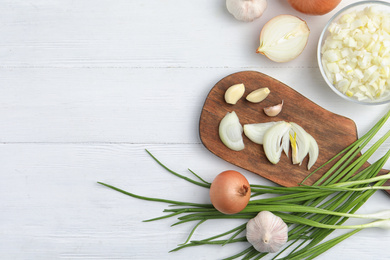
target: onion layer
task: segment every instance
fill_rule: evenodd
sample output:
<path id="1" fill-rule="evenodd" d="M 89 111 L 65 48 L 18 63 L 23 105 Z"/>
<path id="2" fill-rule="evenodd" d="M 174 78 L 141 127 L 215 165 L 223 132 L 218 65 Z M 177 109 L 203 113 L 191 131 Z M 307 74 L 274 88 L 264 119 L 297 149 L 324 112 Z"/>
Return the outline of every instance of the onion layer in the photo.
<path id="1" fill-rule="evenodd" d="M 213 181 L 210 188 L 210 196 L 211 202 L 216 209 L 222 213 L 227 214 L 233 214 L 237 213 L 241 211 L 245 208 L 248 203 L 250 198 L 251 192 L 250 186 L 248 181 L 241 173 L 231 170 L 221 172 Z"/>
<path id="2" fill-rule="evenodd" d="M 234 111 L 230 113 L 228 112 L 225 116 L 221 121 L 219 127 L 219 135 L 221 140 L 226 146 L 232 150 L 237 151 L 243 150 L 245 147 L 242 136 L 243 130 L 243 128 L 239 121 L 237 114 Z"/>
<path id="3" fill-rule="evenodd" d="M 253 142 L 257 144 L 263 144 L 263 138 L 267 130 L 278 122 L 265 122 L 265 123 L 245 124 L 243 128 L 244 130 L 244 134 Z"/>

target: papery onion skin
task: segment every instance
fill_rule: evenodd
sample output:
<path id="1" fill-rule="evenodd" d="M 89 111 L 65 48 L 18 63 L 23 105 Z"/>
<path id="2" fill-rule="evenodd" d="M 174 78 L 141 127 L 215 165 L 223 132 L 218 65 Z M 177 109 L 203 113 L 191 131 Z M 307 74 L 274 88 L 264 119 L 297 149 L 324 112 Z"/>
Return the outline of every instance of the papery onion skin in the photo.
<path id="1" fill-rule="evenodd" d="M 296 10 L 302 13 L 312 15 L 323 15 L 330 12 L 331 11 L 336 8 L 341 1 L 342 0 L 288 0 L 288 3 Z"/>
<path id="2" fill-rule="evenodd" d="M 243 210 L 247 205 L 250 199 L 251 192 L 250 185 L 247 179 L 240 173 L 236 171 L 232 170 L 228 170 L 218 174 L 211 184 L 210 191 L 210 196 L 211 202 L 216 209 L 222 213 L 227 214 L 234 214 L 239 212 Z"/>

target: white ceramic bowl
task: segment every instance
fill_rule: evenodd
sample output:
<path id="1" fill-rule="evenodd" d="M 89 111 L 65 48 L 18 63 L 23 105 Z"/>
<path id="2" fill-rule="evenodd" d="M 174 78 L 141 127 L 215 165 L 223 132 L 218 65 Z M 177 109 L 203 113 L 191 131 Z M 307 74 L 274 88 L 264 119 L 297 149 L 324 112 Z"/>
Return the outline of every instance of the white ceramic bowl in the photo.
<path id="1" fill-rule="evenodd" d="M 374 6 L 380 10 L 390 14 L 390 3 L 381 1 L 361 1 L 350 5 L 343 8 L 334 15 L 328 22 L 322 32 L 320 36 L 317 51 L 317 57 L 320 70 L 323 77 L 325 81 L 332 90 L 337 94 L 343 98 L 347 100 L 361 104 L 368 105 L 376 105 L 390 103 L 390 92 L 385 96 L 376 99 L 372 99 L 368 98 L 363 100 L 359 100 L 356 98 L 348 96 L 337 89 L 329 79 L 325 72 L 322 60 L 322 55 L 321 50 L 325 41 L 329 34 L 329 28 L 332 24 L 336 22 L 345 14 L 353 12 L 362 10 L 367 7 Z"/>

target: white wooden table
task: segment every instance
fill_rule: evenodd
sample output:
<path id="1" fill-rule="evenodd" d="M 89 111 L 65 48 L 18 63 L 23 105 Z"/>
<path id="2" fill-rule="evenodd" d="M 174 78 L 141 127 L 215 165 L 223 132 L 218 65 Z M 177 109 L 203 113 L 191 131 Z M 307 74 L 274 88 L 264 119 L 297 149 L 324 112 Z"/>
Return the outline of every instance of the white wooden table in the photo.
<path id="1" fill-rule="evenodd" d="M 106 182 L 141 195 L 196 202 L 209 202 L 207 191 L 168 174 L 147 155 L 146 148 L 175 171 L 186 174 L 188 167 L 210 182 L 220 172 L 227 169 L 241 170 L 252 183 L 272 184 L 267 180 L 233 166 L 213 155 L 201 144 L 198 132 L 198 121 L 204 100 L 212 86 L 222 78 L 232 73 L 245 70 L 255 70 L 272 76 L 290 86 L 329 111 L 351 118 L 356 122 L 359 135 L 363 134 L 389 109 L 389 105 L 375 106 L 364 106 L 346 102 L 331 91 L 321 77 L 316 61 L 316 47 L 321 30 L 333 13 L 353 1 L 344 0 L 333 12 L 319 17 L 303 15 L 292 9 L 285 0 L 270 0 L 262 18 L 251 23 L 238 22 L 226 10 L 224 1 L 142 0 L 82 0 L 78 1 L 20 0 L 0 0 L 0 245 L 1 259 L 218 259 L 232 255 L 247 247 L 245 242 L 223 247 L 217 246 L 195 247 L 172 253 L 167 252 L 184 241 L 193 224 L 186 224 L 170 227 L 175 219 L 146 223 L 141 221 L 161 215 L 166 205 L 133 199 L 98 185 L 97 181 Z M 281 64 L 275 63 L 256 53 L 260 31 L 265 22 L 279 14 L 294 14 L 306 20 L 311 30 L 309 42 L 302 55 L 293 61 Z M 389 258 L 390 231 L 374 230 L 361 231 L 317 259 L 385 259 Z M 390 208 L 390 198 L 378 191 L 358 212 L 372 212 Z M 222 221 L 214 221 L 201 226 L 193 237 L 198 238 L 214 234 L 227 224 Z M 390 148 L 389 140 L 378 153 L 382 154 Z"/>

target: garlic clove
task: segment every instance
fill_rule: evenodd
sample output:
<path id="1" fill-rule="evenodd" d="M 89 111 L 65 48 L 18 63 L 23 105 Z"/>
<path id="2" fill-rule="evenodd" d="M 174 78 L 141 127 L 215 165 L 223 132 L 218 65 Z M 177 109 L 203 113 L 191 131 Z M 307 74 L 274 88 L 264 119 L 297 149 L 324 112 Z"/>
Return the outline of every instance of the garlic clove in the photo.
<path id="1" fill-rule="evenodd" d="M 310 32 L 309 28 L 304 20 L 292 15 L 278 15 L 266 23 L 263 28 L 260 35 L 260 44 L 256 52 L 264 55 L 275 62 L 286 62 L 294 59 L 300 55 L 306 46 Z"/>
<path id="2" fill-rule="evenodd" d="M 311 135 L 307 133 L 310 144 L 309 143 L 309 148 L 308 155 L 309 153 L 309 158 L 308 167 L 307 165 L 308 171 L 314 165 L 318 158 L 319 153 L 319 149 L 318 145 L 316 141 Z"/>
<path id="3" fill-rule="evenodd" d="M 245 124 L 243 128 L 245 136 L 246 136 L 253 142 L 257 144 L 263 144 L 263 139 L 266 132 L 269 128 L 278 123 L 279 122 L 267 122 L 265 123 Z"/>
<path id="4" fill-rule="evenodd" d="M 261 88 L 256 90 L 255 90 L 250 93 L 246 98 L 249 101 L 253 103 L 258 103 L 262 101 L 268 96 L 270 92 L 269 88 Z"/>
<path id="5" fill-rule="evenodd" d="M 281 121 L 268 129 L 265 134 L 263 140 L 263 147 L 265 154 L 267 158 L 271 163 L 276 164 L 279 162 L 282 151 L 282 148 L 280 144 L 283 137 L 290 129 L 291 128 L 291 124 L 284 121 Z"/>
<path id="6" fill-rule="evenodd" d="M 258 18 L 262 15 L 265 10 L 267 6 L 267 1 L 265 0 L 226 0 L 226 6 L 228 11 L 238 20 L 246 22 L 250 22 Z"/>
<path id="7" fill-rule="evenodd" d="M 283 100 L 282 103 L 279 104 L 274 106 L 267 107 L 263 109 L 265 114 L 268 116 L 272 117 L 276 116 L 281 112 L 283 105 Z"/>
<path id="8" fill-rule="evenodd" d="M 288 238 L 288 227 L 286 223 L 279 217 L 268 211 L 260 211 L 256 217 L 248 221 L 246 228 L 246 237 L 249 243 L 251 243 L 256 250 L 260 252 L 265 252 L 274 253 L 280 250 L 281 247 L 287 242 Z"/>
<path id="9" fill-rule="evenodd" d="M 219 127 L 219 135 L 221 140 L 226 146 L 232 150 L 237 151 L 243 150 L 245 146 L 243 141 L 242 132 L 243 134 L 243 129 L 239 121 L 239 119 L 235 112 L 234 111 L 230 113 L 228 112 L 225 116 L 221 121 Z"/>
<path id="10" fill-rule="evenodd" d="M 226 91 L 224 96 L 226 103 L 231 104 L 233 105 L 237 103 L 238 101 L 243 95 L 245 91 L 245 87 L 244 84 L 240 83 L 241 84 L 236 84 L 229 87 Z"/>

